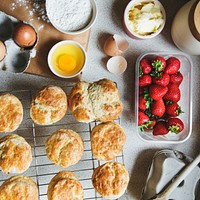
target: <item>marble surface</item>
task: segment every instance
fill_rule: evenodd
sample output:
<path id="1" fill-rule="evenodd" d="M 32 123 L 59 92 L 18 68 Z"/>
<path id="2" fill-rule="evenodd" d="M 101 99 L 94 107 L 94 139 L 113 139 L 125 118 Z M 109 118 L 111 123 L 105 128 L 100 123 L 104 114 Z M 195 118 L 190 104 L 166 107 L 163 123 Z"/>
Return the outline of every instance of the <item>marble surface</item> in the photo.
<path id="1" fill-rule="evenodd" d="M 199 88 L 200 82 L 200 69 L 199 65 L 200 61 L 200 56 L 189 56 L 193 63 L 192 80 L 192 101 L 193 107 L 192 112 L 193 120 L 192 124 L 193 128 L 191 137 L 185 142 L 181 144 L 156 144 L 144 142 L 137 136 L 134 111 L 134 90 L 135 86 L 134 81 L 134 73 L 136 60 L 139 55 L 144 52 L 161 51 L 180 52 L 176 47 L 171 39 L 170 30 L 173 18 L 181 6 L 188 1 L 182 0 L 160 0 L 166 10 L 167 20 L 166 25 L 160 35 L 150 40 L 135 40 L 126 35 L 122 27 L 123 12 L 129 0 L 96 0 L 98 11 L 98 15 L 97 20 L 92 29 L 88 49 L 88 63 L 83 72 L 82 80 L 89 81 L 94 81 L 103 78 L 108 78 L 116 82 L 120 91 L 122 100 L 125 106 L 122 116 L 122 125 L 125 130 L 127 137 L 127 141 L 124 149 L 125 159 L 125 163 L 130 174 L 130 183 L 128 188 L 129 198 L 135 200 L 139 199 L 147 177 L 147 171 L 151 163 L 152 157 L 156 151 L 167 148 L 179 150 L 192 157 L 194 157 L 199 153 L 200 141 L 200 122 L 199 124 L 200 118 L 200 92 Z M 119 76 L 114 75 L 108 72 L 105 67 L 108 57 L 103 52 L 102 47 L 106 38 L 111 34 L 115 34 L 115 33 L 119 34 L 127 39 L 130 45 L 128 50 L 122 55 L 127 59 L 128 67 L 125 73 Z M 61 81 L 25 74 L 13 74 L 1 71 L 0 72 L 0 91 L 26 89 L 37 89 L 49 84 L 52 84 L 62 86 L 69 84 L 65 81 Z"/>

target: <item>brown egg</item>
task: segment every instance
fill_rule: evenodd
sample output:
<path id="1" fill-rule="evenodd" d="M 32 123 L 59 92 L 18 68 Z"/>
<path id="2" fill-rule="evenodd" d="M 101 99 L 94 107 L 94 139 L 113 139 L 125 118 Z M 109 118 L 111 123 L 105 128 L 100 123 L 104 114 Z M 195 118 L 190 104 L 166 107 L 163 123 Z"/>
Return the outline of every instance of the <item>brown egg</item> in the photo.
<path id="1" fill-rule="evenodd" d="M 21 24 L 17 26 L 14 31 L 13 38 L 16 43 L 21 47 L 30 47 L 34 45 L 36 41 L 37 37 L 36 33 L 33 27 L 27 24 Z"/>
<path id="2" fill-rule="evenodd" d="M 110 56 L 117 56 L 121 54 L 127 50 L 129 45 L 128 41 L 126 40 L 122 37 L 119 35 L 115 34 L 111 36 L 105 41 L 104 46 L 103 48 L 105 53 Z"/>
<path id="3" fill-rule="evenodd" d="M 6 55 L 6 48 L 3 42 L 1 40 L 0 43 L 0 61 L 2 61 Z"/>

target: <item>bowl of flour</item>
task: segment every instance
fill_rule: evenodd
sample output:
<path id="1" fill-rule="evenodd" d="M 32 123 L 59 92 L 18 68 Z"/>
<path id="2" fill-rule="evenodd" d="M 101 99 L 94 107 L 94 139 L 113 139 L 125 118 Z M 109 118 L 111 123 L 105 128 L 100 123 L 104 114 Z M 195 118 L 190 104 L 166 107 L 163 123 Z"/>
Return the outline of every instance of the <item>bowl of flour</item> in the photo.
<path id="1" fill-rule="evenodd" d="M 94 0 L 58 0 L 60 1 L 54 0 L 47 0 L 46 3 L 46 9 L 47 15 L 52 25 L 58 30 L 64 33 L 73 35 L 75 34 L 79 34 L 84 32 L 91 28 L 95 21 L 97 16 L 97 9 L 96 4 Z"/>

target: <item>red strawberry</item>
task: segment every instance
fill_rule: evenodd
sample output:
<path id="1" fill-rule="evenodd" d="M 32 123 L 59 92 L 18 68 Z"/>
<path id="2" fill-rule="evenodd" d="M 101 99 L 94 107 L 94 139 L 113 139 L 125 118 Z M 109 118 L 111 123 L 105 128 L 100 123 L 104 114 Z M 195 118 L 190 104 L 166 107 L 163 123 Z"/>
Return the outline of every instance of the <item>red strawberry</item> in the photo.
<path id="1" fill-rule="evenodd" d="M 139 86 L 142 87 L 150 85 L 152 83 L 152 79 L 150 75 L 144 75 L 140 77 L 139 78 Z"/>
<path id="2" fill-rule="evenodd" d="M 144 113 L 140 111 L 138 113 L 138 125 L 141 131 L 144 131 L 144 128 L 146 128 L 150 125 L 148 124 L 152 124 L 152 121 L 150 121 L 149 117 Z"/>
<path id="3" fill-rule="evenodd" d="M 180 63 L 179 59 L 178 59 L 174 57 L 171 57 L 167 59 L 167 64 L 165 69 L 165 73 L 169 74 L 173 74 L 177 73 L 180 68 Z"/>
<path id="4" fill-rule="evenodd" d="M 145 111 L 147 109 L 147 105 L 145 104 L 147 104 L 147 100 L 141 95 L 139 97 L 139 108 L 141 111 Z"/>
<path id="5" fill-rule="evenodd" d="M 163 97 L 163 99 L 168 101 L 177 102 L 180 100 L 181 95 L 179 87 L 175 84 L 171 84 L 171 83 L 166 87 L 168 87 L 168 91 L 167 92 Z"/>
<path id="6" fill-rule="evenodd" d="M 173 83 L 178 85 L 178 87 L 181 83 L 183 79 L 183 75 L 179 72 L 178 73 L 170 75 L 170 83 Z"/>
<path id="7" fill-rule="evenodd" d="M 184 123 L 178 118 L 170 118 L 167 123 L 168 130 L 177 134 L 183 130 L 184 128 Z"/>
<path id="8" fill-rule="evenodd" d="M 149 89 L 149 93 L 151 98 L 155 100 L 159 100 L 166 94 L 168 90 L 167 86 L 155 85 L 151 85 Z"/>
<path id="9" fill-rule="evenodd" d="M 140 75 L 147 74 L 149 74 L 151 72 L 152 68 L 152 67 L 149 60 L 145 58 L 143 58 L 140 62 Z"/>
<path id="10" fill-rule="evenodd" d="M 162 117 L 164 114 L 166 109 L 165 106 L 163 99 L 159 99 L 161 100 L 155 101 L 153 102 L 151 106 L 151 113 L 156 116 Z"/>
<path id="11" fill-rule="evenodd" d="M 163 57 L 159 56 L 156 56 L 153 61 L 152 64 L 153 67 L 155 71 L 159 72 L 164 71 L 164 70 L 166 66 L 166 61 Z"/>
<path id="12" fill-rule="evenodd" d="M 166 113 L 171 116 L 175 116 L 173 117 L 180 115 L 182 113 L 183 113 L 181 109 L 181 107 L 176 103 L 174 102 L 171 104 L 166 105 Z"/>
<path id="13" fill-rule="evenodd" d="M 138 126 L 139 126 L 149 121 L 149 117 L 144 113 L 140 111 L 138 113 Z"/>
<path id="14" fill-rule="evenodd" d="M 168 85 L 170 80 L 170 76 L 167 74 L 165 73 L 163 74 L 159 77 L 153 77 L 153 83 L 159 85 L 163 86 L 167 86 Z"/>
<path id="15" fill-rule="evenodd" d="M 154 119 L 150 121 L 152 122 L 148 125 L 147 126 L 147 127 L 143 129 L 147 130 L 152 130 L 153 128 L 156 124 L 156 120 Z"/>
<path id="16" fill-rule="evenodd" d="M 164 121 L 160 121 L 158 122 L 157 122 L 153 129 L 153 135 L 156 135 L 154 136 L 159 135 L 164 135 L 168 133 L 169 131 L 167 127 L 167 123 Z"/>

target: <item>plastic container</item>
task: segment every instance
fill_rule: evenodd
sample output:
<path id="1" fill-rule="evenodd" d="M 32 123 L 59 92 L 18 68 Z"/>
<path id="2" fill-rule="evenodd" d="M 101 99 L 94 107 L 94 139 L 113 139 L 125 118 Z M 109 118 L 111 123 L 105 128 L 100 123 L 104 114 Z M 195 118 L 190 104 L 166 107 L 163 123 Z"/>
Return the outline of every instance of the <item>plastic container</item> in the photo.
<path id="1" fill-rule="evenodd" d="M 163 29 L 165 25 L 166 19 L 166 15 L 165 10 L 161 3 L 157 0 L 148 0 L 150 1 L 144 0 L 131 0 L 127 5 L 124 12 L 124 16 L 123 23 L 125 32 L 131 37 L 135 39 L 150 39 L 158 35 Z M 162 13 L 164 22 L 163 23 L 158 29 L 157 31 L 151 34 L 145 35 L 141 35 L 135 32 L 130 28 L 128 16 L 129 16 L 129 12 L 132 7 L 141 3 L 143 2 L 145 3 L 150 2 L 154 2 L 159 5 L 161 13 Z"/>
<path id="2" fill-rule="evenodd" d="M 138 124 L 138 112 L 139 90 L 139 64 L 141 59 L 145 57 L 151 59 L 158 55 L 163 57 L 166 59 L 173 56 L 179 59 L 181 63 L 180 71 L 183 75 L 183 80 L 180 86 L 181 95 L 181 99 L 178 103 L 181 107 L 181 109 L 185 112 L 178 116 L 183 122 L 184 124 L 184 130 L 177 134 L 169 132 L 168 134 L 164 135 L 154 136 L 152 133 L 152 129 L 151 131 L 147 131 L 141 132 L 137 127 L 137 132 L 140 138 L 145 141 L 147 142 L 160 143 L 180 143 L 184 142 L 190 137 L 192 128 L 192 101 L 191 86 L 192 64 L 189 58 L 185 55 L 180 53 L 158 52 L 152 52 L 150 53 L 144 53 L 138 57 L 137 62 L 136 60 L 135 77 L 135 108 L 136 124 Z"/>

